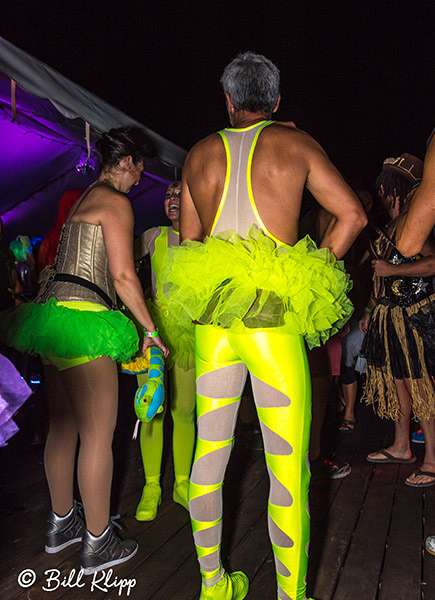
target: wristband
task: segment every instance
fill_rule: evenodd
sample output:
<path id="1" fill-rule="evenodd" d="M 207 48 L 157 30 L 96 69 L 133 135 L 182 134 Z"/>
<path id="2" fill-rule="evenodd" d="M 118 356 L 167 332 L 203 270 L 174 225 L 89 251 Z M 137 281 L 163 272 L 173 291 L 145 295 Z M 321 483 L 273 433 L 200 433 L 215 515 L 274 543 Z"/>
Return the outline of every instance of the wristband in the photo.
<path id="1" fill-rule="evenodd" d="M 144 328 L 143 332 L 145 337 L 149 338 L 153 338 L 159 336 L 159 331 L 157 328 L 156 331 L 151 332 L 147 331 Z"/>
<path id="2" fill-rule="evenodd" d="M 370 314 L 373 312 L 372 309 L 371 309 L 368 307 L 364 307 L 364 311 L 365 311 Z"/>

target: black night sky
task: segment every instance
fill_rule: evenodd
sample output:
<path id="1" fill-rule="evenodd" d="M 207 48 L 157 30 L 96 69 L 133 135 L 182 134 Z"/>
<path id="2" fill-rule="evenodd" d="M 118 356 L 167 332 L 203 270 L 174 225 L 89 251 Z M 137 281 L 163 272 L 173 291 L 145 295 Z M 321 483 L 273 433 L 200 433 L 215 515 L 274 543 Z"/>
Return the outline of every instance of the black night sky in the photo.
<path id="1" fill-rule="evenodd" d="M 94 0 L 70 2 L 60 0 L 7 2 L 3 12 L 0 34 L 7 39 L 169 139 L 188 149 L 200 138 L 228 123 L 219 79 L 225 65 L 240 51 L 251 49 L 266 55 L 280 67 L 282 79 L 282 100 L 277 119 L 292 120 L 319 141 L 345 176 L 371 186 L 384 158 L 407 151 L 423 158 L 427 139 L 435 124 L 435 9 L 433 0 L 314 0 L 254 2 L 202 1 L 119 2 Z"/>

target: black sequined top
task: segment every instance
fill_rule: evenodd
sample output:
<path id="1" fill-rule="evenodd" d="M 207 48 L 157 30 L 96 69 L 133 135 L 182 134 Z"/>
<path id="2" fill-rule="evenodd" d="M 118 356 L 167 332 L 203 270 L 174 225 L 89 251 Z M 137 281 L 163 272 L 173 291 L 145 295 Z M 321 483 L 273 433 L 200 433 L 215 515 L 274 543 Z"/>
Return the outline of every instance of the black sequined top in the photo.
<path id="1" fill-rule="evenodd" d="M 414 277 L 398 275 L 394 276 L 389 276 L 384 278 L 384 286 L 385 297 L 391 301 L 396 305 L 402 307 L 407 307 L 426 298 L 434 292 L 433 281 L 433 277 Z M 389 262 L 396 265 L 404 263 L 412 263 L 422 258 L 421 254 L 410 258 L 403 257 L 397 249 L 393 248 L 389 258 Z"/>

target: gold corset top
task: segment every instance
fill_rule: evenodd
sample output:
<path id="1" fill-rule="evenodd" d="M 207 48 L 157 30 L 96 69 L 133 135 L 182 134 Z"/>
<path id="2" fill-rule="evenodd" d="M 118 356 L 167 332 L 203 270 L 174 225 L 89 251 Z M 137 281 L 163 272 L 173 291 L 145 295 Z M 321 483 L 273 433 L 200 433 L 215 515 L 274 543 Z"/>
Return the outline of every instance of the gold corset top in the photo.
<path id="1" fill-rule="evenodd" d="M 55 263 L 55 273 L 70 274 L 83 278 L 93 283 L 102 289 L 111 299 L 113 304 L 116 304 L 116 294 L 112 278 L 109 271 L 106 249 L 101 226 L 82 222 L 66 222 L 63 228 L 57 252 Z M 52 281 L 44 296 L 43 302 L 54 296 L 59 301 L 86 301 L 102 304 L 102 298 L 95 292 L 75 283 L 59 281 Z"/>

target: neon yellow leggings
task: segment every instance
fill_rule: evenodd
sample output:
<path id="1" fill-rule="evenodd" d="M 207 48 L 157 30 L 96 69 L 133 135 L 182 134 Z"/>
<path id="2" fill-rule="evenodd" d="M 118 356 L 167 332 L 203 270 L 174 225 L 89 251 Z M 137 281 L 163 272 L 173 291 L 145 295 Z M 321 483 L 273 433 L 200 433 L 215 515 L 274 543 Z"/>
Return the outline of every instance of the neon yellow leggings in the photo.
<path id="1" fill-rule="evenodd" d="M 303 337 L 287 335 L 280 328 L 248 330 L 235 334 L 210 325 L 197 325 L 195 335 L 198 435 L 189 493 L 189 507 L 196 547 L 204 584 L 208 587 L 216 584 L 222 576 L 220 553 L 222 526 L 222 485 L 234 438 L 234 432 L 240 401 L 248 369 L 250 373 L 256 407 L 261 426 L 270 481 L 268 512 L 269 533 L 275 558 L 278 586 L 278 599 L 283 600 L 305 600 L 305 577 L 307 567 L 310 519 L 308 509 L 308 491 L 310 475 L 307 460 L 310 429 L 310 378 Z"/>
<path id="2" fill-rule="evenodd" d="M 175 365 L 168 373 L 171 392 L 171 414 L 173 421 L 173 453 L 175 477 L 177 482 L 189 478 L 195 441 L 195 369 L 185 371 Z M 159 483 L 163 448 L 163 427 L 166 410 L 166 404 L 165 409 L 162 413 L 156 415 L 150 423 L 141 423 L 140 442 L 145 475 L 147 483 Z M 137 378 L 139 387 L 147 380 L 147 375 L 139 374 Z"/>

